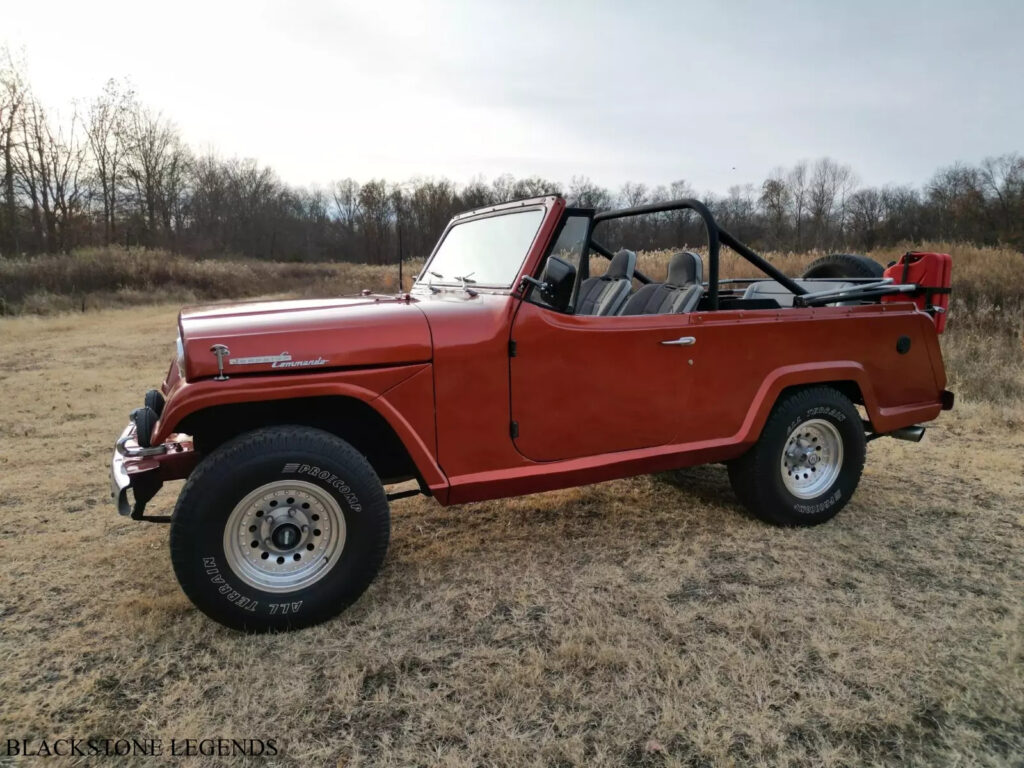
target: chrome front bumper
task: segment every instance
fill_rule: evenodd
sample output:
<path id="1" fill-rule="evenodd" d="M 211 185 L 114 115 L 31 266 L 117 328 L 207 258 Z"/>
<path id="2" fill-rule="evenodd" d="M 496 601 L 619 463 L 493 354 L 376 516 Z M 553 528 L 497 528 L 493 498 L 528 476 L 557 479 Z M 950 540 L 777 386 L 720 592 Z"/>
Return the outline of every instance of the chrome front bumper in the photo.
<path id="1" fill-rule="evenodd" d="M 151 522 L 170 522 L 170 516 L 148 516 L 144 514 L 145 506 L 159 490 L 164 481 L 186 478 L 195 466 L 197 459 L 191 438 L 186 435 L 172 435 L 170 440 L 160 445 L 146 448 L 137 444 L 135 424 L 129 424 L 122 432 L 115 445 L 110 467 L 110 476 L 111 497 L 120 515 Z"/>
<path id="2" fill-rule="evenodd" d="M 124 466 L 125 456 L 122 452 L 122 446 L 127 444 L 128 440 L 134 438 L 135 430 L 134 425 L 129 425 L 124 430 L 115 445 L 110 470 L 111 496 L 120 515 L 127 516 L 131 514 L 132 504 L 128 497 L 131 481 Z"/>

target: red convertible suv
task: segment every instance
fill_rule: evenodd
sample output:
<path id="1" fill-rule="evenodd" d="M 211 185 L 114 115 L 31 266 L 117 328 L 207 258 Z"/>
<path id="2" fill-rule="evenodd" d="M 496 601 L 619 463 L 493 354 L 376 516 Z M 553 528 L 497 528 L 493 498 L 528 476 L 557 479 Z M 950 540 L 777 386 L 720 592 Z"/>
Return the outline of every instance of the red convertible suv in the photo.
<path id="1" fill-rule="evenodd" d="M 113 495 L 120 512 L 137 520 L 169 522 L 172 564 L 183 590 L 202 611 L 227 626 L 253 631 L 302 627 L 333 617 L 360 596 L 377 573 L 389 544 L 389 500 L 421 492 L 446 505 L 526 494 L 710 462 L 725 462 L 737 497 L 755 516 L 778 525 L 812 525 L 830 519 L 848 502 L 859 481 L 868 440 L 885 435 L 918 441 L 927 422 L 951 406 L 938 339 L 949 293 L 949 256 L 911 253 L 887 270 L 865 257 L 839 254 L 823 258 L 799 279 L 788 277 L 720 227 L 704 204 L 691 199 L 602 213 L 571 207 L 554 195 L 468 211 L 452 219 L 409 293 L 298 301 L 261 302 L 183 309 L 176 354 L 161 390 L 150 390 L 117 443 L 111 470 Z M 642 274 L 634 252 L 606 245 L 628 234 L 622 218 L 687 210 L 702 218 L 707 238 L 706 258 L 684 251 L 666 259 L 664 274 Z M 724 244 L 765 273 L 756 279 L 719 279 L 719 250 Z M 188 478 L 171 516 L 145 515 L 145 507 L 165 480 Z M 412 480 L 419 488 L 388 493 L 384 486 Z M 591 258 L 609 260 L 603 274 L 591 275 Z"/>

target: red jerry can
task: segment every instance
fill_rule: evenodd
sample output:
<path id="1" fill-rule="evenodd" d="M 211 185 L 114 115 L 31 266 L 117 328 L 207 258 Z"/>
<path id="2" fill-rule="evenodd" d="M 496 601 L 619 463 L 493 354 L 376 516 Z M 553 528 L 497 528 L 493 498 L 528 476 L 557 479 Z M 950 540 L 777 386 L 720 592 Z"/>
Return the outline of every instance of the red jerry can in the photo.
<path id="1" fill-rule="evenodd" d="M 918 290 L 908 296 L 922 310 L 932 314 L 938 333 L 942 333 L 945 327 L 951 286 L 951 257 L 947 254 L 938 253 L 908 252 L 899 260 L 884 271 L 884 277 L 891 278 L 895 284 L 917 284 Z M 906 301 L 908 294 L 893 294 L 881 297 L 883 302 Z"/>

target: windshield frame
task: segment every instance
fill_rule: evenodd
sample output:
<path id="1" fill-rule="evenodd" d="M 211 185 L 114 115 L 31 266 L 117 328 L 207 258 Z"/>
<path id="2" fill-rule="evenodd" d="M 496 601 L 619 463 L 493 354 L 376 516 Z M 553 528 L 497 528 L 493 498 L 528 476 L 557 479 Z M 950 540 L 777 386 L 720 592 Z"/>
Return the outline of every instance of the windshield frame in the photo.
<path id="1" fill-rule="evenodd" d="M 549 208 L 543 200 L 534 203 L 509 207 L 492 208 L 476 213 L 458 216 L 450 221 L 413 284 L 413 288 L 455 288 L 462 290 L 467 287 L 476 290 L 511 293 L 516 290 L 527 261 L 536 248 L 539 237 L 543 234 Z M 522 258 L 517 266 L 512 279 L 508 285 L 474 282 L 470 280 L 468 285 L 453 277 L 435 278 L 430 274 L 430 267 L 444 243 L 454 228 L 486 219 L 501 216 L 514 215 L 538 210 L 542 215 L 532 239 L 523 252 Z"/>

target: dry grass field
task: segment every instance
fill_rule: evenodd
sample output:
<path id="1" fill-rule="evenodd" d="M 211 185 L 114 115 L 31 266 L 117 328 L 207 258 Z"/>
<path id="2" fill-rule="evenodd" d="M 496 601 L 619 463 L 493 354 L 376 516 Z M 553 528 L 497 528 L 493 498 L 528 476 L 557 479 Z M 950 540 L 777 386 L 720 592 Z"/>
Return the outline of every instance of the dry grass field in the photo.
<path id="1" fill-rule="evenodd" d="M 87 311 L 99 308 L 149 305 L 155 302 L 196 303 L 231 300 L 264 295 L 271 291 L 297 296 L 335 295 L 341 290 L 351 291 L 365 288 L 394 292 L 398 287 L 397 265 L 376 266 L 343 262 L 281 262 L 241 259 L 229 257 L 200 260 L 159 250 L 126 250 L 114 247 L 85 249 L 69 255 L 46 255 L 0 260 L 0 316 L 27 314 L 45 315 L 71 311 Z M 403 284 L 408 289 L 422 262 L 405 263 Z"/>
<path id="2" fill-rule="evenodd" d="M 287 635 L 251 637 L 220 628 L 193 609 L 172 578 L 165 527 L 118 518 L 109 501 L 107 471 L 113 441 L 145 389 L 161 380 L 172 352 L 175 305 L 0 319 L 0 738 L 275 738 L 281 753 L 274 759 L 185 759 L 192 765 L 371 766 L 688 766 L 1023 765 L 1024 741 L 1024 355 L 1021 349 L 1021 271 L 1007 254 L 990 286 L 980 251 L 957 258 L 961 283 L 945 345 L 959 407 L 941 416 L 918 446 L 886 439 L 871 442 L 860 491 L 836 521 L 811 530 L 780 530 L 753 521 L 739 509 L 720 465 L 445 510 L 426 498 L 394 503 L 392 546 L 379 579 L 351 610 L 326 625 Z M 149 510 L 170 513 L 178 487 L 165 487 Z M 157 757 L 135 765 L 182 764 Z"/>

